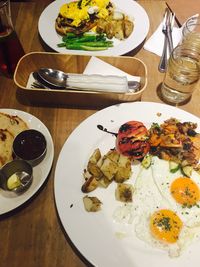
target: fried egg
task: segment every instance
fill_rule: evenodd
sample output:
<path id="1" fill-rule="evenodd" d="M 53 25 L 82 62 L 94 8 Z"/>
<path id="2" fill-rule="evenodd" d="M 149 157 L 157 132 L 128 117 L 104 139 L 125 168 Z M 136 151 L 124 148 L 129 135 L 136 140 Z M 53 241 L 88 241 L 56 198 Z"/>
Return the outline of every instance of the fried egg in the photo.
<path id="1" fill-rule="evenodd" d="M 200 185 L 200 176 L 194 171 L 191 178 L 183 177 L 180 171 L 172 174 L 169 170 L 169 162 L 153 157 L 153 161 L 151 167 L 147 169 L 141 167 L 141 170 L 134 184 L 133 209 L 133 229 L 137 237 L 152 246 L 160 249 L 167 250 L 170 257 L 178 257 L 190 243 L 199 238 L 200 228 L 200 209 L 198 205 Z"/>
<path id="2" fill-rule="evenodd" d="M 180 170 L 172 174 L 169 170 L 169 162 L 160 159 L 154 156 L 153 161 L 151 168 L 152 168 L 152 173 L 154 181 L 163 199 L 165 199 L 173 210 L 177 213 L 183 222 L 185 226 L 190 227 L 200 227 L 200 176 L 197 172 L 193 170 L 191 177 L 184 177 Z"/>

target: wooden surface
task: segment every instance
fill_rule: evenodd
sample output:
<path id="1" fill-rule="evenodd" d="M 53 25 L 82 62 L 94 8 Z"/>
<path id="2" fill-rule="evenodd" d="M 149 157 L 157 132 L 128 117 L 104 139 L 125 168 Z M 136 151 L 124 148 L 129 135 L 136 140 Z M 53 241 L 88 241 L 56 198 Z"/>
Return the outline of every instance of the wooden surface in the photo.
<path id="1" fill-rule="evenodd" d="M 166 2 L 169 7 L 175 12 L 177 18 L 181 25 L 190 17 L 196 14 L 200 14 L 200 0 L 192 0 L 188 1 L 182 0 L 175 0 L 177 1 L 171 0 L 167 0 Z"/>
<path id="2" fill-rule="evenodd" d="M 10 108 L 17 109 L 29 112 L 39 118 L 48 128 L 51 133 L 55 147 L 55 156 L 53 166 L 47 181 L 40 191 L 27 203 L 20 208 L 6 215 L 0 216 L 0 267 L 73 267 L 79 267 L 88 266 L 88 263 L 84 261 L 73 246 L 63 230 L 56 211 L 54 200 L 54 171 L 59 153 L 65 141 L 72 131 L 86 118 L 98 110 L 84 109 L 34 106 L 24 105 L 18 101 L 17 94 L 17 89 L 12 79 L 10 79 L 0 76 L 0 108 Z M 26 52 L 37 51 L 46 51 L 38 35 L 38 30 L 37 25 L 39 16 L 43 10 L 51 1 L 45 0 L 36 1 L 31 1 L 12 3 L 13 19 L 16 30 Z M 130 56 L 136 56 L 144 61 L 147 66 L 148 72 L 148 82 L 147 89 L 142 97 L 142 101 L 147 101 L 162 102 L 157 95 L 157 89 L 162 81 L 164 75 L 157 71 L 159 57 L 145 50 L 141 47 L 127 54 Z M 138 1 L 146 10 L 150 19 L 150 26 L 149 37 L 159 24 L 162 18 L 165 7 L 165 1 L 149 1 Z M 192 99 L 188 104 L 179 107 L 200 117 L 200 110 L 199 105 L 200 93 L 198 89 L 194 94 Z M 80 221 L 80 231 L 82 230 Z"/>

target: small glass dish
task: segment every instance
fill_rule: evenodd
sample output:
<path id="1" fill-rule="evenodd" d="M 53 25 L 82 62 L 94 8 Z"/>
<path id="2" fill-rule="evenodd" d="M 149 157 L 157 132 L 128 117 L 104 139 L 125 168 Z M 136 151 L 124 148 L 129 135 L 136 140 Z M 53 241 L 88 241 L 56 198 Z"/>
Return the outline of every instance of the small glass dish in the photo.
<path id="1" fill-rule="evenodd" d="M 23 131 L 16 136 L 13 142 L 13 151 L 14 155 L 17 159 L 21 159 L 26 161 L 33 167 L 39 164 L 44 158 L 46 154 L 47 148 L 47 144 L 45 136 L 39 131 L 34 129 L 31 129 Z"/>
<path id="2" fill-rule="evenodd" d="M 16 159 L 5 164 L 0 170 L 0 186 L 5 192 L 10 193 L 10 197 L 12 193 L 17 194 L 21 194 L 27 190 L 30 186 L 32 182 L 33 178 L 33 171 L 32 166 L 27 162 L 23 160 L 17 159 Z"/>

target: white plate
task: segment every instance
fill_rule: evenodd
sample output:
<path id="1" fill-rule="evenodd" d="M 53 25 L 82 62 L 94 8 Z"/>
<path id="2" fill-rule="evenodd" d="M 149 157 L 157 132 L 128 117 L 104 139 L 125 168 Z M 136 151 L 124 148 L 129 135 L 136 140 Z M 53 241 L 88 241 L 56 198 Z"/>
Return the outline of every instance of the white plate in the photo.
<path id="1" fill-rule="evenodd" d="M 42 13 L 39 19 L 38 27 L 40 35 L 46 44 L 54 50 L 61 53 L 77 54 L 84 55 L 104 55 L 115 56 L 122 55 L 132 50 L 142 43 L 146 36 L 149 30 L 149 19 L 147 14 L 143 8 L 136 2 L 132 0 L 123 0 L 125 1 L 117 0 L 112 0 L 116 7 L 121 10 L 126 14 L 133 18 L 134 22 L 134 29 L 131 35 L 127 39 L 123 41 L 115 40 L 114 43 L 114 47 L 107 49 L 109 50 L 95 52 L 76 50 L 68 50 L 65 48 L 61 48 L 57 47 L 57 44 L 62 42 L 62 37 L 56 32 L 55 27 L 55 21 L 59 12 L 61 6 L 65 3 L 71 2 L 71 0 L 57 0 L 48 5 Z"/>
<path id="2" fill-rule="evenodd" d="M 152 266 L 156 267 L 160 266 L 165 267 L 186 267 L 191 266 L 195 267 L 199 266 L 199 248 L 200 242 L 196 243 L 188 248 L 181 257 L 172 259 L 168 257 L 167 252 L 152 248 L 145 243 L 130 235 L 122 239 L 116 236 L 116 231 L 121 227 L 120 231 L 125 232 L 128 230 L 126 225 L 119 226 L 114 221 L 112 215 L 114 210 L 119 204 L 115 199 L 114 193 L 115 183 L 113 183 L 106 189 L 98 189 L 89 194 L 98 197 L 103 201 L 102 210 L 96 213 L 89 213 L 84 210 L 82 199 L 84 195 L 81 191 L 81 187 L 83 182 L 83 171 L 88 161 L 89 157 L 95 148 L 99 147 L 104 153 L 115 146 L 115 137 L 97 129 L 99 123 L 114 133 L 118 131 L 120 125 L 130 120 L 136 120 L 144 122 L 147 127 L 153 122 L 160 122 L 171 117 L 175 117 L 183 121 L 189 121 L 196 122 L 200 127 L 200 120 L 195 116 L 180 109 L 170 106 L 162 104 L 145 102 L 136 102 L 111 106 L 96 113 L 81 123 L 72 133 L 66 141 L 59 155 L 55 172 L 55 199 L 57 208 L 61 221 L 66 232 L 76 247 L 93 265 L 101 267 L 120 267 L 124 266 L 129 267 L 147 267 Z M 160 117 L 158 113 L 162 113 Z"/>
<path id="3" fill-rule="evenodd" d="M 18 116 L 21 118 L 28 124 L 29 128 L 35 129 L 43 133 L 46 139 L 47 143 L 47 152 L 45 157 L 43 161 L 38 165 L 33 168 L 33 181 L 31 185 L 26 192 L 18 196 L 14 196 L 12 199 L 4 194 L 2 189 L 0 189 L 0 215 L 10 211 L 18 207 L 24 203 L 32 197 L 38 190 L 42 185 L 46 179 L 50 171 L 53 162 L 54 152 L 54 148 L 52 138 L 47 128 L 39 119 L 32 115 L 28 113 L 21 111 L 13 109 L 0 109 L 0 112 Z"/>

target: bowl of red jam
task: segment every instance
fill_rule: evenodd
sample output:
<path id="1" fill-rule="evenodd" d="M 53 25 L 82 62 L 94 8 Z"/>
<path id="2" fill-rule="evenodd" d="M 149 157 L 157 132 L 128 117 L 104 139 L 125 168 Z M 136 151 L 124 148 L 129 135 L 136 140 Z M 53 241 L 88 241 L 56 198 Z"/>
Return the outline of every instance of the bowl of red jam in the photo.
<path id="1" fill-rule="evenodd" d="M 16 136 L 13 143 L 13 151 L 15 158 L 24 160 L 28 162 L 31 166 L 35 166 L 39 164 L 44 158 L 46 154 L 47 148 L 47 144 L 45 136 L 39 131 L 34 129 L 31 129 L 23 131 Z"/>

